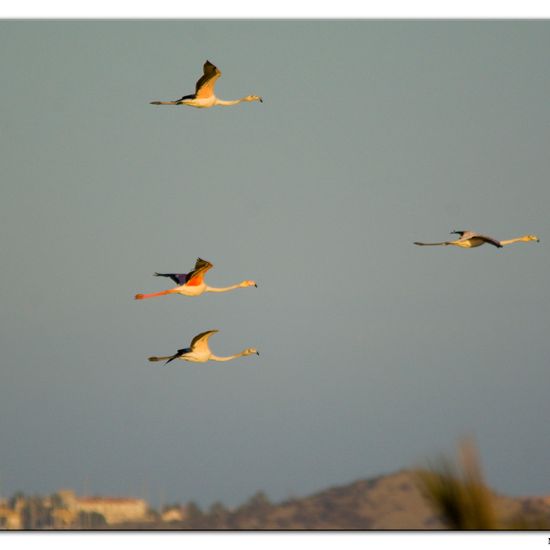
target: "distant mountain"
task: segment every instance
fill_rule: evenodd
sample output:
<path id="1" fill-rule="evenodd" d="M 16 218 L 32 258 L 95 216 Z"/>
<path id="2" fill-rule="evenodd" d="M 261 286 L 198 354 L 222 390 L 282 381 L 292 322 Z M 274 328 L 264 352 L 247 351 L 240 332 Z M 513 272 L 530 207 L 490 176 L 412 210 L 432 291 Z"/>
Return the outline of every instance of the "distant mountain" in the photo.
<path id="1" fill-rule="evenodd" d="M 259 517 L 238 517 L 238 523 L 235 527 L 241 529 L 407 529 L 433 529 L 442 528 L 441 524 L 428 507 L 413 480 L 411 473 L 403 471 L 392 475 L 383 476 L 369 480 L 361 480 L 344 486 L 334 487 L 304 498 L 291 500 L 272 506 L 269 512 Z"/>
<path id="2" fill-rule="evenodd" d="M 263 494 L 252 498 L 242 506 L 233 510 L 226 510 L 218 505 L 215 512 L 196 515 L 186 521 L 139 526 L 135 525 L 126 528 L 169 529 L 192 529 L 285 530 L 422 530 L 445 529 L 445 526 L 428 505 L 417 486 L 412 471 L 401 471 L 368 480 L 360 480 L 344 486 L 330 488 L 310 496 L 288 500 L 278 504 L 271 504 Z M 521 513 L 525 519 L 550 518 L 550 497 L 536 497 L 516 498 L 494 495 L 496 508 L 501 519 L 511 520 Z"/>

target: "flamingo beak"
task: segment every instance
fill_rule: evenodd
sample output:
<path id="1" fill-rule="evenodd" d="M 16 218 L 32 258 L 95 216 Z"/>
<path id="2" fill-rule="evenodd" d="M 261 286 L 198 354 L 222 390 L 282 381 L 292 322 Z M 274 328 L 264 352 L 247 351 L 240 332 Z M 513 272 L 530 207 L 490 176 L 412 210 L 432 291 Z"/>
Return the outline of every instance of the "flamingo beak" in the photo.
<path id="1" fill-rule="evenodd" d="M 256 351 L 256 353 L 259 357 L 260 354 L 259 351 Z"/>
<path id="2" fill-rule="evenodd" d="M 260 96 L 259 100 L 262 104 L 263 102 L 263 98 L 261 97 Z"/>
<path id="3" fill-rule="evenodd" d="M 258 288 L 258 286 L 255 282 L 254 286 L 257 288 Z"/>

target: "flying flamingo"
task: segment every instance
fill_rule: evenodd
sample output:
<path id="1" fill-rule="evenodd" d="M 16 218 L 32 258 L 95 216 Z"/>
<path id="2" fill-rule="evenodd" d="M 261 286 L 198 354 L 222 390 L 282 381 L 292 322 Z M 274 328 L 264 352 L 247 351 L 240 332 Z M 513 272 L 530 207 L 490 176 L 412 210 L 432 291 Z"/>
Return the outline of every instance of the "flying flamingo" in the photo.
<path id="1" fill-rule="evenodd" d="M 472 231 L 452 231 L 451 234 L 457 234 L 461 236 L 458 240 L 432 243 L 415 242 L 414 244 L 421 246 L 453 245 L 463 248 L 471 248 L 478 247 L 486 243 L 490 244 L 498 248 L 518 242 L 526 242 L 533 241 L 540 242 L 540 239 L 534 235 L 526 235 L 513 239 L 500 241 L 488 236 L 483 235 Z"/>
<path id="2" fill-rule="evenodd" d="M 251 95 L 235 100 L 223 100 L 216 97 L 214 90 L 216 81 L 222 74 L 220 70 L 207 60 L 203 67 L 203 75 L 196 83 L 196 89 L 194 94 L 186 95 L 179 99 L 174 101 L 153 101 L 149 104 L 156 105 L 187 105 L 199 108 L 209 108 L 216 105 L 227 106 L 235 105 L 242 102 L 251 102 L 256 101 L 263 102 L 262 97 L 255 95 Z"/>
<path id="3" fill-rule="evenodd" d="M 236 358 L 253 354 L 260 354 L 255 348 L 247 348 L 241 352 L 230 356 L 220 357 L 213 354 L 209 348 L 208 341 L 211 336 L 220 331 L 216 330 L 211 330 L 200 333 L 193 338 L 189 348 L 184 348 L 177 351 L 177 353 L 171 356 L 165 356 L 159 357 L 155 356 L 147 358 L 150 362 L 156 362 L 166 360 L 165 365 L 175 359 L 193 362 L 206 362 L 209 360 L 221 362 L 232 360 Z"/>
<path id="4" fill-rule="evenodd" d="M 209 287 L 203 280 L 205 273 L 213 267 L 213 264 L 198 257 L 194 270 L 187 274 L 165 273 L 155 273 L 155 276 L 169 277 L 178 285 L 175 288 L 159 292 L 148 294 L 136 294 L 134 299 L 138 300 L 171 294 L 177 294 L 189 296 L 198 296 L 206 292 L 225 292 L 240 288 L 244 288 L 252 286 L 257 287 L 256 282 L 251 280 L 245 280 L 240 283 L 221 288 Z"/>

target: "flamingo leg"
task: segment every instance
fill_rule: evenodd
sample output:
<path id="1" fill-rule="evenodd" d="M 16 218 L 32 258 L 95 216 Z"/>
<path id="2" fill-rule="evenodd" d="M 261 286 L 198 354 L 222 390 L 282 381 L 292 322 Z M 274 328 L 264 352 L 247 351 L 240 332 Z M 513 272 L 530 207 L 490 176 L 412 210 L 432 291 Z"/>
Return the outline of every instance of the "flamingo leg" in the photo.
<path id="1" fill-rule="evenodd" d="M 174 288 L 169 290 L 163 291 L 155 293 L 145 294 L 136 294 L 135 297 L 136 300 L 140 300 L 159 296 L 167 295 L 175 292 Z"/>

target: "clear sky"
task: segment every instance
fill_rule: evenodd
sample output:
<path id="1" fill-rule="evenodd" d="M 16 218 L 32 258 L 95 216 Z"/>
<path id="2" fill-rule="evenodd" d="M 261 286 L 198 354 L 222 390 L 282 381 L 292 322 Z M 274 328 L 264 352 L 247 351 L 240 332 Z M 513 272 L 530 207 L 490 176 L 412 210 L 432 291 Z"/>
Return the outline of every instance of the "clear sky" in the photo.
<path id="1" fill-rule="evenodd" d="M 549 22 L 217 21 L 19 22 L 0 22 L 0 148 L 2 152 L 0 330 L 2 355 L 0 389 L 0 493 L 50 493 L 67 486 L 81 492 L 145 496 L 155 504 L 169 501 L 238 504 L 260 489 L 275 501 L 420 464 L 441 452 L 452 453 L 459 436 L 475 436 L 489 484 L 507 494 L 549 494 L 550 424 L 549 257 L 550 30 Z M 260 287 L 194 298 L 168 296 L 138 303 L 132 295 L 169 288 L 152 272 L 188 272 L 198 255 L 216 265 L 206 278 L 215 287 L 255 278 Z M 148 101 L 190 94 L 207 58 L 223 71 L 216 91 L 224 100 L 259 93 L 265 102 L 206 110 L 151 106 Z M 210 342 L 215 353 L 225 356 L 255 345 L 262 354 L 222 364 L 148 363 L 147 356 L 174 353 L 198 332 L 220 328 Z M 415 248 L 413 240 L 445 240 L 453 229 L 472 229 L 503 239 L 536 232 L 542 241 L 498 249 Z"/>

